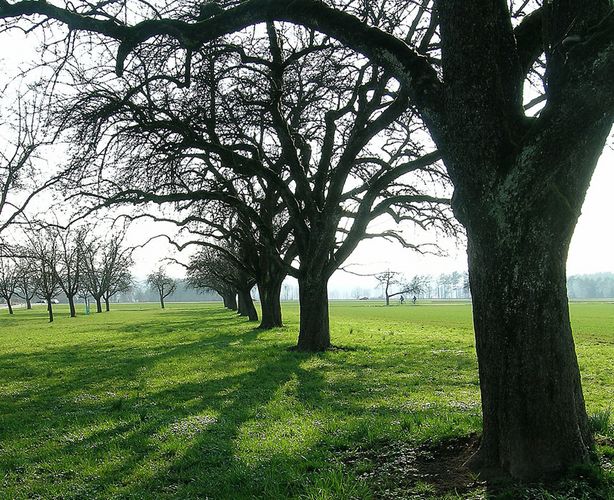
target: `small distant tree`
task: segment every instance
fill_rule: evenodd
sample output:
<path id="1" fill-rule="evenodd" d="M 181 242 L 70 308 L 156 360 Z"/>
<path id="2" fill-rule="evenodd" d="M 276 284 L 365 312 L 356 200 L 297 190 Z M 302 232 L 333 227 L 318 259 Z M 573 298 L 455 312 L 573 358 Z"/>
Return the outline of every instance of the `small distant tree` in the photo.
<path id="1" fill-rule="evenodd" d="M 113 235 L 107 240 L 94 239 L 83 244 L 83 286 L 96 302 L 96 313 L 102 313 L 102 302 L 104 298 L 106 311 L 110 311 L 110 298 L 117 293 L 127 291 L 132 283 L 132 277 L 130 271 L 132 264 L 131 249 L 124 246 L 125 231 Z"/>
<path id="2" fill-rule="evenodd" d="M 177 284 L 175 280 L 168 275 L 165 269 L 161 264 L 158 269 L 147 276 L 147 284 L 158 293 L 161 307 L 163 310 L 165 307 L 164 299 L 173 293 L 176 289 Z"/>
<path id="3" fill-rule="evenodd" d="M 415 296 L 419 296 L 423 294 L 427 291 L 429 287 L 430 279 L 428 276 L 420 275 L 415 275 L 410 281 L 406 283 L 405 288 L 406 292 L 411 295 Z"/>
<path id="4" fill-rule="evenodd" d="M 404 291 L 398 291 L 392 292 L 393 287 L 400 286 L 402 283 L 401 273 L 393 271 L 388 270 L 386 271 L 375 275 L 378 285 L 382 287 L 383 292 L 385 300 L 387 307 L 390 303 L 390 298 L 394 296 L 399 295 Z"/>
<path id="5" fill-rule="evenodd" d="M 28 246 L 27 251 L 35 264 L 36 269 L 35 280 L 35 286 L 36 294 L 43 298 L 46 302 L 49 316 L 49 323 L 54 321 L 52 301 L 57 295 L 61 289 L 58 277 L 59 255 L 58 240 L 56 234 L 49 230 L 45 229 L 32 228 L 26 235 L 28 239 Z"/>
<path id="6" fill-rule="evenodd" d="M 32 300 L 36 294 L 36 263 L 32 258 L 26 257 L 20 257 L 16 262 L 17 269 L 16 271 L 18 284 L 14 294 L 25 301 L 27 310 L 32 309 Z"/>
<path id="7" fill-rule="evenodd" d="M 96 313 L 102 313 L 102 304 L 101 302 L 104 291 L 103 274 L 98 259 L 100 244 L 99 240 L 92 240 L 85 243 L 83 247 L 83 287 L 94 299 L 96 303 Z"/>
<path id="8" fill-rule="evenodd" d="M 70 317 L 76 317 L 75 298 L 79 292 L 82 286 L 83 276 L 83 249 L 85 237 L 85 229 L 74 230 L 68 229 L 63 231 L 58 231 L 57 235 L 58 243 L 58 281 L 59 285 L 66 296 L 69 304 Z"/>
<path id="9" fill-rule="evenodd" d="M 131 254 L 132 248 L 122 247 L 123 236 L 123 232 L 117 239 L 111 239 L 103 248 L 102 273 L 103 277 L 102 282 L 102 297 L 105 302 L 105 309 L 108 313 L 110 309 L 110 299 L 118 293 L 127 291 L 131 288 L 133 281 L 132 275 L 130 269 L 133 263 Z"/>
<path id="10" fill-rule="evenodd" d="M 11 300 L 16 291 L 18 284 L 18 271 L 14 261 L 8 257 L 0 258 L 0 295 L 6 302 L 9 314 L 13 315 L 13 310 Z"/>

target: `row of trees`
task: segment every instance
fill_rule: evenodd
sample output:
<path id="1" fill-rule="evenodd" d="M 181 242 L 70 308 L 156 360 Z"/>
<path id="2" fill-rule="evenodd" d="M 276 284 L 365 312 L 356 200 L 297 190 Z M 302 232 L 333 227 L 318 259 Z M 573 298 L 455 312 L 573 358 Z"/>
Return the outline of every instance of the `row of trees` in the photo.
<path id="1" fill-rule="evenodd" d="M 216 245 L 230 259 L 232 255 L 274 297 L 286 273 L 298 279 L 301 317 L 298 348 L 318 351 L 330 346 L 326 289 L 327 280 L 363 238 L 371 236 L 368 225 L 380 217 L 426 226 L 446 220 L 439 185 L 449 179 L 454 184 L 453 211 L 466 230 L 484 425 L 481 445 L 471 464 L 484 469 L 501 468 L 519 478 L 542 476 L 590 461 L 592 445 L 567 307 L 565 258 L 590 179 L 614 120 L 614 22 L 611 0 L 356 2 L 308 0 L 222 0 L 198 13 L 197 5 L 76 1 L 62 7 L 46 2 L 0 0 L 3 28 L 43 29 L 52 70 L 70 75 L 77 89 L 65 96 L 61 122 L 72 127 L 76 152 L 71 175 L 82 191 L 95 186 L 97 204 L 171 203 L 187 217 L 176 220 L 206 246 Z M 397 232 L 382 231 L 378 236 L 398 239 L 411 247 Z M 69 28 L 65 44 L 58 43 L 59 26 Z M 70 53 L 58 58 L 54 48 L 66 45 Z M 536 103 L 545 103 L 541 112 L 533 112 Z M 440 157 L 446 171 L 432 163 Z"/>
<path id="2" fill-rule="evenodd" d="M 75 301 L 77 297 L 93 297 L 97 312 L 102 312 L 102 304 L 104 300 L 106 311 L 110 309 L 110 299 L 119 292 L 125 291 L 131 286 L 132 280 L 130 269 L 132 263 L 131 250 L 123 245 L 123 233 L 114 235 L 106 239 L 89 237 L 90 228 L 60 230 L 55 228 L 31 227 L 24 233 L 24 243 L 5 248 L 5 254 L 0 259 L 0 295 L 6 302 L 10 314 L 13 314 L 12 301 L 14 296 L 22 298 L 30 310 L 33 297 L 39 297 L 46 302 L 49 315 L 49 322 L 53 321 L 53 300 L 62 292 L 67 298 L 71 318 L 76 316 Z"/>
<path id="3" fill-rule="evenodd" d="M 297 349 L 311 351 L 324 350 L 330 346 L 327 284 L 332 274 L 345 261 L 363 238 L 383 237 L 420 251 L 397 230 L 369 232 L 371 222 L 408 222 L 419 228 L 453 232 L 455 228 L 449 209 L 447 176 L 437 162 L 439 154 L 417 140 L 420 127 L 415 114 L 405 108 L 407 96 L 388 72 L 312 30 L 281 30 L 269 22 L 264 32 L 231 37 L 191 55 L 189 81 L 151 76 L 167 72 L 166 48 L 152 44 L 140 49 L 144 63 L 118 79 L 99 78 L 98 69 L 90 73 L 74 67 L 80 90 L 76 103 L 72 93 L 57 110 L 63 122 L 70 126 L 71 142 L 79 146 L 71 165 L 68 183 L 94 210 L 118 204 L 141 206 L 142 216 L 177 224 L 183 237 L 172 239 L 179 249 L 195 244 L 203 248 L 187 266 L 189 279 L 218 291 L 232 308 L 238 294 L 238 309 L 252 320 L 258 319 L 249 291 L 257 285 L 262 306 L 261 328 L 282 326 L 280 291 L 286 275 L 298 279 L 301 313 Z M 152 216 L 154 204 L 171 215 Z"/>

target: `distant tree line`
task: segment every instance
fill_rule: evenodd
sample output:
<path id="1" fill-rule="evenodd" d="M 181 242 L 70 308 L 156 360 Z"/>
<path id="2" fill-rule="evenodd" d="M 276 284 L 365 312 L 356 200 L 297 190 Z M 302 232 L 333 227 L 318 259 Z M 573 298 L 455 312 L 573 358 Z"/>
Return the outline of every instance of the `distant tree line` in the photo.
<path id="1" fill-rule="evenodd" d="M 132 286 L 132 276 L 130 270 L 132 263 L 132 250 L 124 245 L 124 232 L 110 234 L 106 239 L 94 237 L 89 234 L 91 228 L 64 229 L 31 225 L 24 230 L 22 243 L 4 247 L 0 260 L 0 296 L 6 302 L 9 314 L 14 314 L 12 305 L 16 297 L 25 301 L 26 309 L 31 309 L 33 300 L 42 300 L 46 304 L 50 322 L 54 321 L 53 304 L 58 302 L 58 298 L 61 294 L 68 301 L 70 317 L 76 317 L 75 301 L 80 298 L 87 301 L 91 298 L 95 303 L 97 312 L 103 312 L 103 301 L 106 312 L 110 310 L 111 299 L 119 293 L 127 291 Z"/>
<path id="2" fill-rule="evenodd" d="M 567 281 L 568 297 L 574 299 L 603 298 L 610 298 L 614 297 L 614 273 L 594 273 L 596 274 L 578 275 L 570 276 Z"/>

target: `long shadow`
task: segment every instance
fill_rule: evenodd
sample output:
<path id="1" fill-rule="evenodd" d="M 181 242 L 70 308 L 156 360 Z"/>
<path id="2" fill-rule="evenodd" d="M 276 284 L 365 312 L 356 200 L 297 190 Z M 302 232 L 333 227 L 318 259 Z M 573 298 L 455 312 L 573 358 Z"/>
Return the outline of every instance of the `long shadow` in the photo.
<path id="1" fill-rule="evenodd" d="M 364 353 L 340 352 L 312 355 L 288 352 L 285 348 L 294 343 L 294 336 L 257 343 L 262 331 L 241 323 L 224 311 L 206 310 L 195 319 L 194 312 L 169 310 L 165 320 L 181 322 L 182 328 L 218 329 L 224 321 L 237 327 L 234 331 L 173 336 L 153 335 L 149 327 L 139 331 L 124 331 L 108 341 L 58 347 L 35 353 L 8 353 L 0 356 L 0 377 L 21 380 L 26 383 L 48 378 L 41 390 L 29 388 L 0 398 L 0 442 L 15 443 L 52 433 L 54 427 L 62 429 L 65 439 L 30 449 L 17 456 L 0 458 L 10 482 L 19 474 L 34 474 L 51 479 L 56 471 L 44 464 L 60 463 L 67 457 L 98 464 L 83 496 L 151 496 L 231 498 L 254 497 L 283 498 L 299 494 L 304 486 L 300 478 L 310 470 L 325 466 L 320 448 L 329 447 L 328 456 L 334 454 L 334 438 L 306 440 L 299 450 L 271 446 L 271 433 L 279 431 L 274 424 L 293 420 L 288 417 L 270 418 L 266 408 L 279 402 L 278 391 L 290 390 L 300 406 L 300 416 L 325 409 L 340 423 L 348 415 L 365 415 L 364 424 L 357 431 L 357 440 L 368 431 L 369 415 L 374 415 L 373 402 L 378 401 L 377 415 L 389 420 L 399 417 L 399 407 L 381 404 L 381 393 L 365 391 L 373 384 L 365 367 L 385 368 L 390 363 L 380 360 L 360 360 Z M 178 366 L 200 370 L 197 376 L 173 379 L 151 386 L 149 372 L 163 366 Z M 442 352 L 437 361 L 451 368 L 460 364 L 458 354 Z M 420 348 L 408 363 L 427 356 L 430 348 Z M 263 437 L 261 456 L 253 456 L 260 433 Z M 244 441 L 252 441 L 252 451 L 245 451 Z M 334 383 L 326 379 L 327 373 L 335 373 Z M 119 394 L 103 397 L 106 390 Z M 460 367 L 471 361 L 462 357 Z M 125 390 L 117 390 L 119 379 Z"/>
<path id="2" fill-rule="evenodd" d="M 265 493 L 267 482 L 263 472 L 273 464 L 283 461 L 294 463 L 287 470 L 295 469 L 302 461 L 300 456 L 289 456 L 285 453 L 267 450 L 266 456 L 259 457 L 255 464 L 241 457 L 239 440 L 242 434 L 264 435 L 269 433 L 268 427 L 272 422 L 267 421 L 266 407 L 282 387 L 296 378 L 303 380 L 309 376 L 309 390 L 298 392 L 306 398 L 300 402 L 307 404 L 320 393 L 324 385 L 322 375 L 315 371 L 308 373 L 299 366 L 311 355 L 280 350 L 265 363 L 245 373 L 199 383 L 186 384 L 159 392 L 155 397 L 162 398 L 170 397 L 178 401 L 200 399 L 201 403 L 192 407 L 192 412 L 197 414 L 205 409 L 216 412 L 215 419 L 208 428 L 196 437 L 187 448 L 181 448 L 176 456 L 167 457 L 169 465 L 145 482 L 134 484 L 125 492 L 127 496 L 164 493 L 168 485 L 173 485 L 173 494 L 179 497 L 204 498 L 235 498 L 267 496 L 275 498 Z M 292 493 L 286 489 L 290 481 L 281 481 L 278 485 L 285 495 Z M 168 422 L 161 422 L 162 426 Z"/>

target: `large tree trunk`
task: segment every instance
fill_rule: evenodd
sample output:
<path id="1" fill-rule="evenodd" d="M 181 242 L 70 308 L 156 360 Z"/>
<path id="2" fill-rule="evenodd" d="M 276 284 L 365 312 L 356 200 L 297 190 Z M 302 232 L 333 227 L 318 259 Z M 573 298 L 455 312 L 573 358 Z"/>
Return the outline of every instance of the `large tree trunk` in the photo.
<path id="1" fill-rule="evenodd" d="M 101 313 L 102 311 L 101 297 L 94 297 L 96 302 L 96 311 L 97 313 Z"/>
<path id="2" fill-rule="evenodd" d="M 47 298 L 47 307 L 49 318 L 49 322 L 53 322 L 54 320 L 53 310 L 52 305 L 51 298 Z"/>
<path id="3" fill-rule="evenodd" d="M 608 2 L 591 0 L 544 3 L 543 14 L 524 23 L 525 35 L 512 31 L 506 2 L 491 2 L 486 10 L 481 2 L 439 1 L 444 86 L 442 124 L 429 123 L 455 186 L 453 205 L 455 214 L 467 230 L 469 266 L 484 425 L 481 447 L 471 463 L 481 469 L 499 468 L 519 479 L 550 478 L 589 460 L 591 441 L 570 325 L 566 293 L 565 270 L 568 248 L 590 179 L 612 123 L 611 72 L 608 59 L 585 51 L 559 48 L 561 39 L 595 25 L 609 12 Z M 525 72 L 543 47 L 547 48 L 547 103 L 536 118 L 526 118 L 522 109 Z"/>
<path id="4" fill-rule="evenodd" d="M 242 292 L 239 290 L 238 294 L 237 307 L 237 311 L 240 317 L 241 316 L 247 316 L 246 304 L 245 303 L 245 298 Z"/>
<path id="5" fill-rule="evenodd" d="M 239 290 L 238 294 L 239 304 L 239 312 L 241 316 L 247 316 L 249 321 L 258 321 L 258 315 L 252 298 L 249 290 Z"/>
<path id="6" fill-rule="evenodd" d="M 236 293 L 228 293 L 225 297 L 225 306 L 229 309 L 235 311 L 238 309 Z"/>
<path id="7" fill-rule="evenodd" d="M 588 426 L 568 312 L 565 268 L 568 242 L 567 238 L 541 231 L 527 231 L 525 238 L 508 240 L 492 238 L 485 233 L 480 235 L 469 234 L 468 254 L 483 411 L 483 433 L 481 447 L 473 462 L 480 469 L 501 468 L 520 478 L 540 477 L 563 471 L 572 465 L 588 461 L 592 441 Z"/>
<path id="8" fill-rule="evenodd" d="M 32 308 L 31 300 L 30 298 L 26 298 L 26 308 L 29 310 L 33 309 Z"/>
<path id="9" fill-rule="evenodd" d="M 159 299 L 160 297 L 160 301 L 161 309 L 165 309 L 164 297 L 160 294 Z"/>
<path id="10" fill-rule="evenodd" d="M 258 328 L 265 329 L 269 329 L 283 326 L 280 300 L 280 296 L 283 280 L 283 276 L 281 279 L 270 280 L 258 284 L 258 288 L 259 292 L 262 315 L 261 322 Z"/>
<path id="11" fill-rule="evenodd" d="M 68 296 L 69 307 L 70 313 L 70 317 L 72 318 L 76 317 L 76 311 L 74 299 L 74 296 Z"/>
<path id="12" fill-rule="evenodd" d="M 330 347 L 330 340 L 329 319 L 327 285 L 328 281 L 325 277 L 306 273 L 307 275 L 299 278 L 300 322 L 300 327 L 297 350 L 301 351 L 314 352 L 323 351 Z"/>
<path id="13" fill-rule="evenodd" d="M 109 297 L 105 297 L 104 299 L 105 305 L 105 311 L 108 312 L 110 311 L 110 299 Z"/>
<path id="14" fill-rule="evenodd" d="M 11 302 L 10 297 L 6 299 L 6 300 L 8 311 L 10 315 L 13 315 L 14 313 Z"/>

